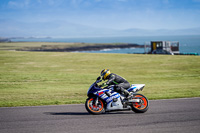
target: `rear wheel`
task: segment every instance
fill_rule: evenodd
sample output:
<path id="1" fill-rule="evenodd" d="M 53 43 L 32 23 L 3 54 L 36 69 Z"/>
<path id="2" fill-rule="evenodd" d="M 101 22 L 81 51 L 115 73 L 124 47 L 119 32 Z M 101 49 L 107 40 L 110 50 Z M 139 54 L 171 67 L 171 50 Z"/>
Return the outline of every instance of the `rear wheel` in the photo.
<path id="1" fill-rule="evenodd" d="M 136 113 L 143 113 L 147 111 L 149 106 L 149 104 L 148 100 L 144 95 L 140 94 L 135 94 L 132 99 L 140 99 L 140 102 L 136 102 L 132 103 L 132 107 L 131 105 L 133 111 Z"/>
<path id="2" fill-rule="evenodd" d="M 96 99 L 92 98 L 88 98 L 85 103 L 85 107 L 88 112 L 92 114 L 101 114 L 105 112 L 105 108 L 104 104 L 101 99 L 98 99 L 97 105 L 95 105 L 95 101 L 94 100 Z"/>

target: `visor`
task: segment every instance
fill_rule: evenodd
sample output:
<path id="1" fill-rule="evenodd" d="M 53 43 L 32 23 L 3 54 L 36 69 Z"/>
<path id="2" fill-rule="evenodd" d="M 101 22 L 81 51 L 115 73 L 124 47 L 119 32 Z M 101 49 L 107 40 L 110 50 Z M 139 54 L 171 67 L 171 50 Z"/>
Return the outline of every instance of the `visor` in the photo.
<path id="1" fill-rule="evenodd" d="M 103 72 L 101 76 L 104 77 L 104 76 L 107 72 L 106 70 L 104 73 Z"/>

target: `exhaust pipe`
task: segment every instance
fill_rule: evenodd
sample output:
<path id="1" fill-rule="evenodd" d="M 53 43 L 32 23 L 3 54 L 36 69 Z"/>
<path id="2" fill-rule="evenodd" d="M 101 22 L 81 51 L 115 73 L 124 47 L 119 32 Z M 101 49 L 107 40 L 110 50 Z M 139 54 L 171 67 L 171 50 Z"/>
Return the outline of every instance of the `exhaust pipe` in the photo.
<path id="1" fill-rule="evenodd" d="M 135 102 L 139 102 L 138 103 L 142 101 L 139 99 L 132 99 L 127 101 L 129 103 Z"/>

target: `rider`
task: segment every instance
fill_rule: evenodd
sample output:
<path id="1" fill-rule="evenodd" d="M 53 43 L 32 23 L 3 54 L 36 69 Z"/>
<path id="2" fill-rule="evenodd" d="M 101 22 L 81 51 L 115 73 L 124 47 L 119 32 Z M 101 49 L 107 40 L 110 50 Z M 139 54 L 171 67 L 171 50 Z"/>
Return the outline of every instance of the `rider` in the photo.
<path id="1" fill-rule="evenodd" d="M 114 90 L 120 93 L 120 94 L 124 94 L 128 100 L 131 96 L 127 89 L 130 88 L 130 85 L 128 81 L 120 76 L 116 74 L 112 73 L 111 73 L 109 69 L 103 69 L 101 72 L 102 79 L 104 80 L 108 80 L 107 82 L 102 84 L 102 86 L 111 85 L 115 85 Z"/>

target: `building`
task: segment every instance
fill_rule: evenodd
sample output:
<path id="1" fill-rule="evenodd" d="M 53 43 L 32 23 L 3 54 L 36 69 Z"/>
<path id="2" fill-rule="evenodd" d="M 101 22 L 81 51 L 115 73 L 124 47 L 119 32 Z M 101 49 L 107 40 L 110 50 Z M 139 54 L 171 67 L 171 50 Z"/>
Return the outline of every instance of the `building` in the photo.
<path id="1" fill-rule="evenodd" d="M 175 41 L 151 41 L 151 49 L 149 53 L 150 54 L 170 54 L 172 55 L 181 53 L 179 51 L 179 42 Z"/>

